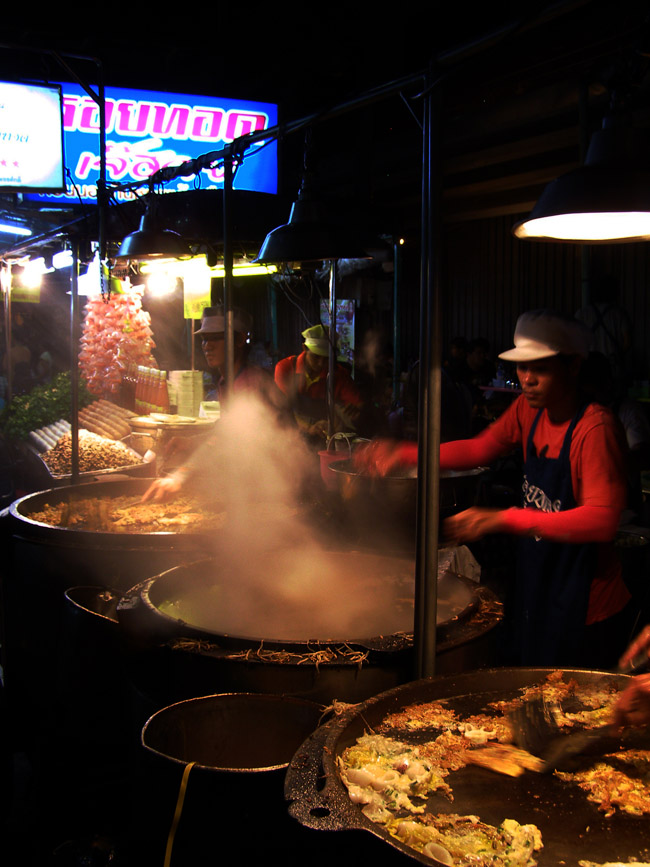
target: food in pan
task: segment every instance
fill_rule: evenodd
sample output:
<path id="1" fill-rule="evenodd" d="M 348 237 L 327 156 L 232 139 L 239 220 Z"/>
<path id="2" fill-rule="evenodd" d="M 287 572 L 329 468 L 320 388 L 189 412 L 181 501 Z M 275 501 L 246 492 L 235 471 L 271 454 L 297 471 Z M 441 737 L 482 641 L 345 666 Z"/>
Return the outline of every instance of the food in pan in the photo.
<path id="1" fill-rule="evenodd" d="M 178 533 L 205 532 L 222 528 L 226 514 L 215 505 L 201 502 L 196 497 L 186 496 L 179 497 L 168 503 L 141 503 L 141 494 L 117 497 L 97 498 L 73 498 L 53 504 L 46 504 L 40 509 L 29 512 L 25 515 L 32 520 L 52 526 L 91 531 L 122 533 L 145 533 L 168 532 Z"/>
<path id="2" fill-rule="evenodd" d="M 571 676 L 565 676 L 561 669 L 549 674 L 542 683 L 523 689 L 520 696 L 510 701 L 492 701 L 489 706 L 504 714 L 511 708 L 530 698 L 535 698 L 543 695 L 546 702 L 560 706 L 564 702 L 572 702 L 577 706 L 574 713 L 563 712 L 557 721 L 560 726 L 571 726 L 578 721 L 586 725 L 597 724 L 596 720 L 605 721 L 617 695 L 616 687 L 605 681 L 584 684 L 580 684 Z"/>
<path id="3" fill-rule="evenodd" d="M 441 794 L 453 801 L 454 778 L 451 772 L 473 763 L 510 776 L 541 770 L 542 761 L 511 744 L 512 734 L 505 713 L 525 698 L 544 692 L 545 697 L 565 703 L 557 721 L 564 728 L 593 728 L 608 720 L 618 693 L 615 685 L 605 680 L 582 685 L 559 670 L 535 687 L 524 689 L 512 701 L 488 703 L 486 712 L 463 717 L 444 700 L 412 705 L 386 716 L 372 735 L 365 735 L 338 757 L 340 775 L 352 799 L 372 821 L 383 824 L 391 834 L 426 855 L 448 864 L 534 864 L 534 852 L 542 845 L 536 826 L 520 826 L 509 818 L 498 828 L 481 823 L 478 817 L 433 813 L 427 806 L 427 797 Z M 617 810 L 633 815 L 650 814 L 650 750 L 626 750 L 605 757 L 589 770 L 576 773 L 555 772 L 563 782 L 579 786 L 607 817 Z M 490 850 L 491 840 L 506 840 L 504 835 L 522 828 L 524 841 L 514 855 L 504 842 L 504 849 Z M 467 832 L 455 849 L 440 832 L 443 827 Z"/>
<path id="4" fill-rule="evenodd" d="M 525 770 L 540 772 L 544 766 L 544 761 L 526 751 L 509 744 L 493 744 L 476 750 L 468 751 L 466 758 L 468 764 L 474 764 L 513 777 L 521 776 Z"/>
<path id="5" fill-rule="evenodd" d="M 364 735 L 339 758 L 340 773 L 353 802 L 362 805 L 362 812 L 373 821 L 385 823 L 394 817 L 391 811 L 402 809 L 412 813 L 423 813 L 425 808 L 423 800 L 430 792 L 440 789 L 451 795 L 451 791 L 444 779 L 450 771 L 440 762 L 437 767 L 430 754 L 425 756 L 419 748 L 381 735 Z"/>
<path id="6" fill-rule="evenodd" d="M 650 813 L 650 751 L 640 750 L 624 750 L 606 756 L 592 767 L 576 772 L 554 772 L 563 780 L 576 783 L 580 788 L 587 792 L 587 798 L 598 805 L 598 809 L 603 811 L 606 816 L 612 816 L 617 808 L 631 815 L 642 815 Z"/>
<path id="7" fill-rule="evenodd" d="M 426 797 L 437 790 L 453 800 L 452 790 L 446 779 L 452 771 L 463 767 L 478 750 L 473 748 L 470 734 L 479 728 L 466 720 L 461 721 L 441 702 L 433 702 L 427 713 L 426 705 L 413 705 L 414 720 L 409 720 L 409 709 L 386 717 L 383 726 L 390 728 L 399 722 L 410 730 L 422 729 L 424 718 L 440 726 L 441 721 L 458 732 L 446 731 L 422 745 L 413 745 L 379 734 L 365 734 L 338 759 L 340 774 L 352 801 L 360 806 L 369 820 L 385 825 L 390 834 L 420 852 L 446 864 L 505 865 L 534 865 L 533 851 L 542 847 L 541 834 L 535 825 L 520 826 L 516 821 L 507 819 L 498 828 L 480 821 L 478 817 L 449 814 L 432 815 L 426 812 Z M 491 765 L 505 761 L 501 755 L 498 760 L 491 757 Z M 538 760 L 526 753 L 529 766 Z M 521 760 L 524 750 L 515 750 Z M 496 736 L 496 726 L 491 735 Z"/>
<path id="8" fill-rule="evenodd" d="M 513 867 L 535 865 L 534 852 L 543 847 L 541 833 L 534 824 L 521 825 L 513 819 L 505 819 L 498 828 L 483 822 L 475 815 L 461 816 L 454 814 L 434 815 L 428 814 L 414 819 L 392 819 L 386 826 L 391 835 L 420 852 L 444 864 L 451 865 L 467 864 L 482 867 L 486 865 Z"/>
<path id="9" fill-rule="evenodd" d="M 402 728 L 412 731 L 423 728 L 431 727 L 436 728 L 454 728 L 457 721 L 456 713 L 439 700 L 420 704 L 415 704 L 385 717 L 382 725 L 383 729 Z"/>
<path id="10" fill-rule="evenodd" d="M 623 862 L 608 862 L 602 863 L 591 861 L 581 859 L 578 863 L 579 867 L 650 867 L 650 862 L 629 861 Z"/>

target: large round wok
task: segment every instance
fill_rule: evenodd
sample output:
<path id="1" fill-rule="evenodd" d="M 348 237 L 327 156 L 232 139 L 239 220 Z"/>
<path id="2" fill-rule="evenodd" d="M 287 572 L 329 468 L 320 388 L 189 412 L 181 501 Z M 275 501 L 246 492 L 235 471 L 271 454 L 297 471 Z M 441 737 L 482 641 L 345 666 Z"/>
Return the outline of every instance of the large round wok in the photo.
<path id="1" fill-rule="evenodd" d="M 100 530 L 92 530 L 50 525 L 30 518 L 31 514 L 40 510 L 47 504 L 56 505 L 62 503 L 74 504 L 75 500 L 92 499 L 109 499 L 114 497 L 143 495 L 154 480 L 150 478 L 122 478 L 120 479 L 86 483 L 48 489 L 21 497 L 11 504 L 9 511 L 14 535 L 44 543 L 48 542 L 57 546 L 100 547 L 107 549 L 133 547 L 141 548 L 152 547 L 196 549 L 198 543 L 203 543 L 213 534 L 186 532 L 180 533 L 172 532 L 122 532 L 118 533 Z"/>
<path id="2" fill-rule="evenodd" d="M 180 623 L 204 637 L 214 636 L 235 638 L 281 646 L 374 639 L 376 646 L 380 637 L 413 630 L 414 564 L 413 560 L 356 551 L 322 551 L 311 565 L 314 575 L 301 567 L 291 573 L 293 552 L 269 551 L 262 564 L 252 563 L 248 571 L 244 562 L 225 565 L 216 557 L 171 569 L 145 582 L 137 591 L 145 606 L 162 621 L 176 626 Z M 446 571 L 438 577 L 438 624 L 443 630 L 461 617 L 467 617 L 476 606 L 475 583 Z"/>
<path id="3" fill-rule="evenodd" d="M 153 480 L 129 478 L 60 487 L 29 494 L 15 501 L 8 510 L 7 530 L 12 539 L 17 571 L 38 576 L 40 582 L 47 581 L 63 591 L 72 585 L 84 584 L 101 586 L 125 591 L 137 581 L 171 566 L 194 559 L 211 544 L 215 544 L 219 533 L 133 532 L 117 533 L 49 525 L 32 519 L 29 515 L 42 509 L 45 504 L 55 505 L 85 498 L 108 499 L 121 496 L 141 496 Z"/>
<path id="4" fill-rule="evenodd" d="M 143 691 L 171 701 L 211 691 L 243 690 L 298 695 L 329 704 L 332 700 L 358 701 L 410 679 L 413 662 L 413 561 L 354 552 L 327 552 L 351 588 L 368 580 L 373 597 L 362 619 L 346 620 L 349 631 L 317 633 L 297 619 L 300 630 L 287 633 L 272 615 L 274 583 L 284 576 L 272 573 L 270 556 L 263 586 L 254 592 L 219 559 L 207 559 L 173 568 L 133 586 L 121 599 L 117 610 L 121 633 L 132 659 L 132 673 Z M 438 659 L 447 671 L 490 664 L 496 657 L 490 634 L 501 620 L 500 604 L 489 590 L 459 576 L 446 574 L 439 579 Z M 343 614 L 344 594 L 324 588 L 327 607 Z M 391 633 L 386 614 L 398 615 Z M 383 613 L 375 602 L 382 599 L 390 609 Z M 305 624 L 312 606 L 305 605 Z M 393 612 L 388 603 L 392 599 L 397 610 Z M 398 593 L 390 584 L 397 581 Z"/>
<path id="5" fill-rule="evenodd" d="M 468 714 L 480 712 L 490 701 L 514 698 L 520 689 L 543 681 L 550 669 L 493 669 L 442 678 L 429 678 L 400 686 L 353 707 L 332 722 L 318 729 L 302 746 L 293 759 L 286 778 L 285 793 L 291 814 L 305 826 L 325 831 L 357 830 L 366 832 L 388 844 L 383 864 L 394 863 L 406 856 L 429 865 L 433 861 L 391 837 L 383 826 L 370 822 L 350 799 L 337 771 L 337 757 L 360 736 L 380 723 L 386 715 L 415 703 L 446 698 L 455 710 Z M 650 823 L 647 816 L 637 817 L 617 812 L 607 819 L 576 785 L 565 782 L 555 776 L 526 773 L 518 778 L 506 777 L 476 766 L 468 766 L 447 776 L 454 795 L 453 803 L 442 795 L 434 794 L 428 799 L 427 810 L 434 813 L 474 814 L 490 824 L 498 825 L 506 818 L 537 825 L 542 833 L 544 848 L 536 855 L 539 865 L 577 864 L 581 858 L 601 862 L 610 861 L 647 860 L 650 849 Z M 629 680 L 626 676 L 594 671 L 575 670 L 569 673 L 582 685 L 602 680 L 622 687 Z"/>

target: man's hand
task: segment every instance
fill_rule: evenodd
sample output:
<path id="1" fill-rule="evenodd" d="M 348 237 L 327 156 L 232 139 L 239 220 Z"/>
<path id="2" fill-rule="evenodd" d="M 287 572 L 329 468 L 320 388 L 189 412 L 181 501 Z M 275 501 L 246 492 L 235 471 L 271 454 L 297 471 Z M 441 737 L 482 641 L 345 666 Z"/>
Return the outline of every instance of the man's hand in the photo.
<path id="1" fill-rule="evenodd" d="M 204 441 L 203 437 L 199 438 L 193 437 L 173 436 L 166 444 L 163 453 L 165 458 L 184 456 L 196 450 L 197 446 Z"/>
<path id="2" fill-rule="evenodd" d="M 307 433 L 312 436 L 319 436 L 325 438 L 327 435 L 328 424 L 327 420 L 320 420 L 309 426 Z"/>
<path id="3" fill-rule="evenodd" d="M 447 540 L 456 543 L 475 541 L 490 533 L 500 532 L 502 528 L 501 510 L 473 507 L 448 518 L 444 521 L 443 528 L 444 535 Z"/>
<path id="4" fill-rule="evenodd" d="M 353 453 L 353 459 L 356 467 L 359 471 L 378 476 L 385 476 L 398 467 L 403 466 L 417 466 L 417 444 L 412 442 L 400 442 L 388 439 L 376 439 L 367 445 L 358 447 Z"/>
<path id="5" fill-rule="evenodd" d="M 630 645 L 624 653 L 619 661 L 619 668 L 625 672 L 628 664 L 632 662 L 637 656 L 643 656 L 650 659 L 650 626 L 646 626 Z"/>
<path id="6" fill-rule="evenodd" d="M 161 502 L 171 499 L 180 492 L 182 486 L 181 481 L 172 476 L 161 478 L 154 481 L 143 495 L 141 503 L 150 502 Z"/>
<path id="7" fill-rule="evenodd" d="M 635 676 L 630 683 L 621 694 L 614 708 L 612 719 L 612 724 L 619 727 L 625 725 L 642 726 L 650 723 L 650 674 Z"/>

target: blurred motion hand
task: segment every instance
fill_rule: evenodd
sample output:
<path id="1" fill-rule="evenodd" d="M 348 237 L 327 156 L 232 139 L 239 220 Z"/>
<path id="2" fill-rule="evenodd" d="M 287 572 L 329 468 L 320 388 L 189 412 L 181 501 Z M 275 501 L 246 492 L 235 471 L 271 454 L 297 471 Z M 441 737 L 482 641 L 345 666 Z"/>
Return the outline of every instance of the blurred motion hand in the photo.
<path id="1" fill-rule="evenodd" d="M 627 665 L 637 656 L 643 654 L 650 659 L 650 626 L 646 626 L 639 634 L 630 645 L 619 660 L 619 668 L 624 671 Z"/>
<path id="2" fill-rule="evenodd" d="M 317 436 L 326 437 L 327 435 L 328 424 L 327 420 L 320 420 L 312 424 L 308 429 L 308 434 L 313 436 Z"/>
<path id="3" fill-rule="evenodd" d="M 630 683 L 621 694 L 613 710 L 612 723 L 616 726 L 629 725 L 642 726 L 650 723 L 650 674 L 635 676 Z"/>
<path id="4" fill-rule="evenodd" d="M 175 436 L 170 439 L 165 446 L 163 453 L 166 458 L 177 456 L 183 456 L 194 451 L 203 440 L 198 438 L 190 437 Z"/>
<path id="5" fill-rule="evenodd" d="M 144 494 L 140 503 L 150 502 L 161 502 L 171 499 L 180 492 L 182 485 L 181 481 L 173 476 L 156 479 L 150 486 Z"/>
<path id="6" fill-rule="evenodd" d="M 502 525 L 500 509 L 493 509 L 472 507 L 448 518 L 444 521 L 443 528 L 444 535 L 447 540 L 456 543 L 475 541 L 490 533 L 500 532 Z"/>
<path id="7" fill-rule="evenodd" d="M 400 466 L 417 466 L 417 443 L 406 441 L 400 442 L 388 439 L 375 439 L 367 445 L 358 447 L 353 453 L 353 458 L 356 468 L 362 472 L 366 472 L 371 475 L 384 476 L 388 475 L 391 471 Z"/>

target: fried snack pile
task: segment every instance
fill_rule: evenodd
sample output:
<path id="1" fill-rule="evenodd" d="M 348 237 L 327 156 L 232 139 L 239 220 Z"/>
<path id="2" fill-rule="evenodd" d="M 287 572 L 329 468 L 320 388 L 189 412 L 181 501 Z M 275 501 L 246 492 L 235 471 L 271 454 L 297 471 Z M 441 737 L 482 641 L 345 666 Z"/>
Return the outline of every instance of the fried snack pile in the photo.
<path id="1" fill-rule="evenodd" d="M 116 442 L 105 437 L 85 430 L 79 430 L 79 472 L 88 472 L 134 466 L 142 463 L 142 459 L 120 442 Z M 53 475 L 64 475 L 71 473 L 71 436 L 69 433 L 61 436 L 56 445 L 43 455 L 44 461 Z"/>

